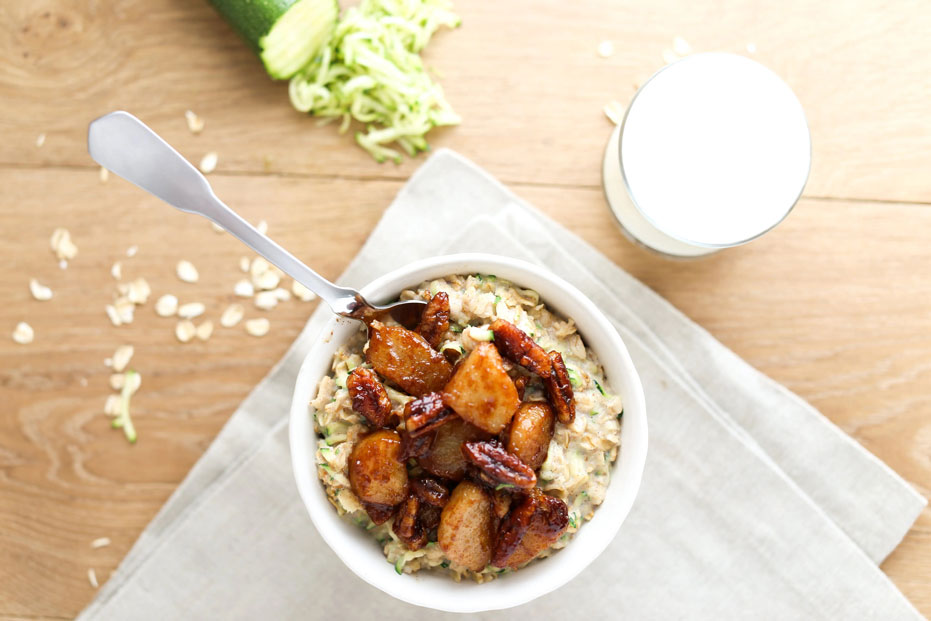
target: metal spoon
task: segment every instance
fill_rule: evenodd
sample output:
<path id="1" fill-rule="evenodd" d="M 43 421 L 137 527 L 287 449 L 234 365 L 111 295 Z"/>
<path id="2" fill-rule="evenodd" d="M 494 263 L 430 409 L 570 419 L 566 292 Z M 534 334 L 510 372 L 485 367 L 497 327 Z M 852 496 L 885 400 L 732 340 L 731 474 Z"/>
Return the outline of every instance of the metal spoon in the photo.
<path id="1" fill-rule="evenodd" d="M 323 299 L 337 315 L 362 320 L 377 314 L 389 312 L 401 323 L 409 326 L 419 318 L 425 302 L 418 300 L 402 301 L 386 305 L 368 303 L 356 289 L 338 286 L 325 279 L 250 224 L 217 198 L 206 179 L 197 169 L 151 129 L 134 116 L 124 111 L 116 111 L 94 120 L 88 129 L 88 151 L 92 158 L 104 167 L 182 211 L 201 215 L 220 226 Z"/>

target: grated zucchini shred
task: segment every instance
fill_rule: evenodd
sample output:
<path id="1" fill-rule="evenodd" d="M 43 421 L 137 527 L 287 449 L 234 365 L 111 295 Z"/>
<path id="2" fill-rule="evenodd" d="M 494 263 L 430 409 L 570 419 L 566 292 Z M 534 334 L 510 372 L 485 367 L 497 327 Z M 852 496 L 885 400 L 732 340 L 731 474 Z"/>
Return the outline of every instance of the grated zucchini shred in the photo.
<path id="1" fill-rule="evenodd" d="M 399 163 L 403 155 L 392 143 L 411 156 L 428 149 L 425 134 L 435 126 L 457 125 L 461 120 L 446 100 L 441 88 L 428 74 L 419 53 L 440 26 L 456 27 L 461 23 L 448 0 L 363 0 L 358 6 L 348 8 L 338 23 L 332 37 L 317 57 L 290 81 L 289 93 L 292 104 L 297 110 L 327 119 L 341 119 L 340 133 L 347 132 L 353 119 L 364 125 L 365 131 L 356 131 L 355 140 L 379 162 L 389 159 Z"/>

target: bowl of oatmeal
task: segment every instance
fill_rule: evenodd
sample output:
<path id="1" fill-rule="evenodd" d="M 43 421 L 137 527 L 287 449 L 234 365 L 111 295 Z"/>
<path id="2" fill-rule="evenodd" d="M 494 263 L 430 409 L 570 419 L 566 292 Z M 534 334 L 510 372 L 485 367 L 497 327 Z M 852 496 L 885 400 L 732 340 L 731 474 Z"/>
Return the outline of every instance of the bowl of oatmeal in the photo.
<path id="1" fill-rule="evenodd" d="M 629 512 L 639 487 L 648 444 L 643 390 L 624 344 L 605 316 L 578 290 L 540 267 L 501 256 L 470 254 L 434 258 L 414 263 L 380 278 L 362 290 L 373 301 L 419 298 L 429 302 L 420 321 L 404 327 L 387 317 L 364 323 L 333 317 L 306 358 L 297 380 L 290 421 L 292 461 L 299 490 L 316 528 L 342 561 L 366 582 L 403 601 L 444 611 L 471 612 L 512 607 L 554 590 L 577 575 L 607 547 Z"/>

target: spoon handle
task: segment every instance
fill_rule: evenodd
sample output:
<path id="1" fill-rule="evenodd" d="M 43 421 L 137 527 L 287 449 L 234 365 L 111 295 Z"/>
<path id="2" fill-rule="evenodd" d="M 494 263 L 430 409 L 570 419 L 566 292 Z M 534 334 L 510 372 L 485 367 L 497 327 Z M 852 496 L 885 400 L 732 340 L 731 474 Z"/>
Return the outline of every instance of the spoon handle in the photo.
<path id="1" fill-rule="evenodd" d="M 237 214 L 216 196 L 205 177 L 197 169 L 151 129 L 134 116 L 124 111 L 116 111 L 94 120 L 88 129 L 88 150 L 92 158 L 104 167 L 182 211 L 203 216 L 214 222 L 323 299 L 338 314 L 349 314 L 358 306 L 357 293 L 354 289 L 337 286 L 321 276 Z"/>

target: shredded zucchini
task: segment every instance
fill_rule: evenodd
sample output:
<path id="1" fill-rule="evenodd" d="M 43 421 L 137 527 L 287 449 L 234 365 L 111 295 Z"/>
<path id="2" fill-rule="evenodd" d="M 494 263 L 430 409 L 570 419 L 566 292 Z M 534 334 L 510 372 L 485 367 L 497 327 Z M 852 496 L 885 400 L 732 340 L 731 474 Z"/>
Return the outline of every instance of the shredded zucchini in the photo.
<path id="1" fill-rule="evenodd" d="M 356 141 L 379 162 L 389 159 L 400 163 L 401 152 L 387 145 L 394 143 L 410 156 L 429 148 L 424 136 L 432 127 L 458 124 L 461 120 L 447 102 L 440 86 L 428 75 L 419 54 L 440 26 L 457 27 L 461 19 L 451 11 L 450 0 L 363 0 L 358 6 L 347 9 L 339 22 L 331 39 L 316 59 L 290 80 L 289 91 L 291 102 L 296 109 L 320 117 L 341 119 L 340 133 L 348 131 L 352 118 L 366 126 L 366 131 L 355 133 Z"/>

